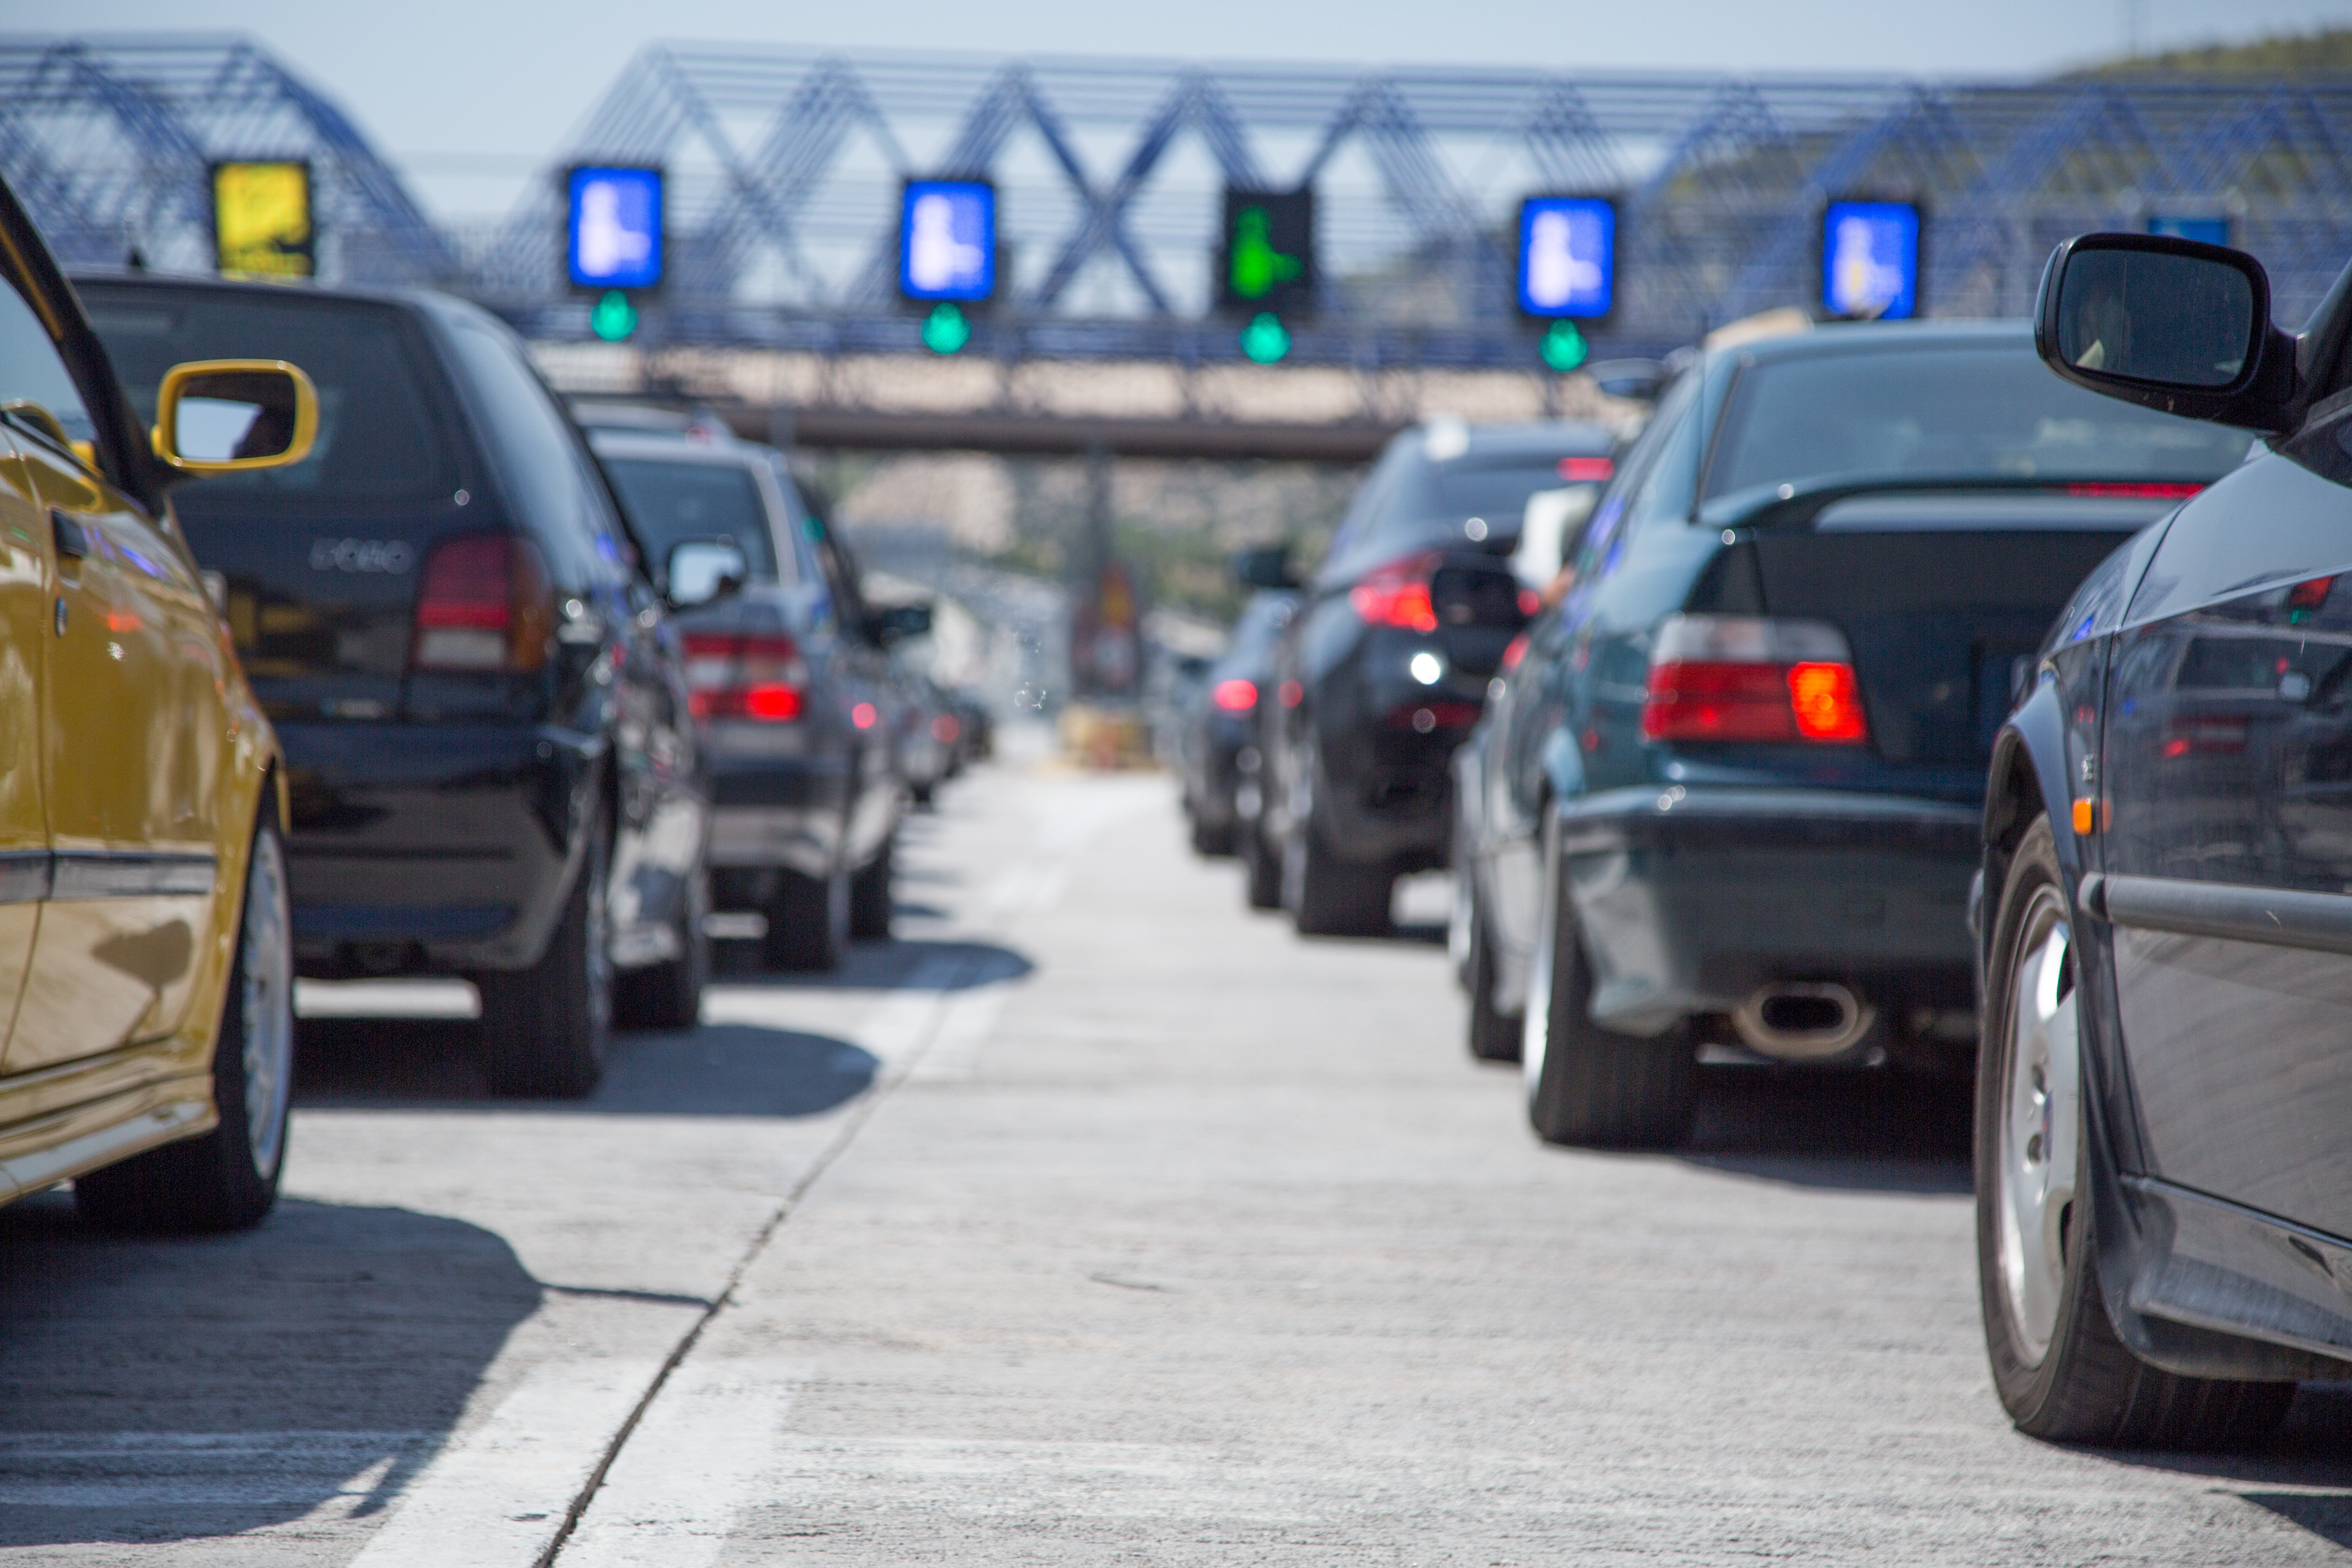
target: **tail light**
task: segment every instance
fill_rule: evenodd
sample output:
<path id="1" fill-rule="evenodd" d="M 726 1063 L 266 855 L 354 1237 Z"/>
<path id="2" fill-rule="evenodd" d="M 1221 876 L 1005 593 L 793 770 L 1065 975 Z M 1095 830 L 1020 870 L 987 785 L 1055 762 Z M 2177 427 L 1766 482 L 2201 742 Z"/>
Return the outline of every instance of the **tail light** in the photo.
<path id="1" fill-rule="evenodd" d="M 957 719 L 951 715 L 943 713 L 934 717 L 930 725 L 930 731 L 935 741 L 942 744 L 953 744 L 961 737 L 961 726 Z"/>
<path id="2" fill-rule="evenodd" d="M 1255 683 L 1245 679 L 1234 678 L 1218 682 L 1212 691 L 1213 703 L 1219 709 L 1230 712 L 1242 712 L 1253 710 L 1256 704 L 1258 694 Z"/>
<path id="3" fill-rule="evenodd" d="M 693 633 L 684 638 L 690 713 L 698 720 L 743 720 L 782 723 L 798 719 L 803 708 L 809 671 L 793 639 L 780 634 L 754 635 Z"/>
<path id="4" fill-rule="evenodd" d="M 2180 500 L 2196 496 L 2204 487 L 2201 483 L 2183 481 L 2130 482 L 2091 481 L 2067 483 L 2063 489 L 2069 497 L 2098 499 L 2152 500 Z"/>
<path id="5" fill-rule="evenodd" d="M 1643 734 L 1653 740 L 1858 744 L 1867 740 L 1867 726 L 1848 646 L 1838 628 L 1822 622 L 1696 615 L 1670 616 L 1660 627 L 1654 644 L 1643 722 Z"/>
<path id="6" fill-rule="evenodd" d="M 1349 592 L 1349 601 L 1359 616 L 1369 625 L 1396 626 L 1424 633 L 1436 631 L 1438 623 L 1431 594 L 1431 579 L 1441 559 L 1434 552 L 1416 554 L 1375 569 Z"/>
<path id="7" fill-rule="evenodd" d="M 420 671 L 527 672 L 543 668 L 555 619 L 555 596 L 542 561 L 530 542 L 510 533 L 487 533 L 444 540 L 430 551 L 422 565 L 410 663 Z"/>

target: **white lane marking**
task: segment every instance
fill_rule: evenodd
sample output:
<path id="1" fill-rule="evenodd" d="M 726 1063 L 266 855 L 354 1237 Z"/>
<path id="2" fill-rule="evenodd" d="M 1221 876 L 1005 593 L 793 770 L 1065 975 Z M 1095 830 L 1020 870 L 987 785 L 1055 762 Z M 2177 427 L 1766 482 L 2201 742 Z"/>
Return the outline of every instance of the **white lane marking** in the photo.
<path id="1" fill-rule="evenodd" d="M 680 1366 L 634 1432 L 558 1558 L 563 1568 L 709 1568 L 727 1545 L 739 1509 L 774 1468 L 783 1417 L 796 1389 L 814 1375 L 808 1363 L 712 1360 Z"/>
<path id="2" fill-rule="evenodd" d="M 982 1047 L 992 1033 L 999 1014 L 1012 994 L 1012 983 L 999 983 L 960 994 L 946 1010 L 929 1046 L 908 1069 L 908 1081 L 931 1084 L 966 1081 L 973 1077 Z"/>
<path id="3" fill-rule="evenodd" d="M 604 1455 L 607 1445 L 657 1375 L 662 1362 L 648 1357 L 545 1363 L 533 1369 L 484 1421 L 444 1447 L 403 1494 L 390 1518 L 352 1562 L 352 1568 L 526 1568 L 544 1552 Z"/>

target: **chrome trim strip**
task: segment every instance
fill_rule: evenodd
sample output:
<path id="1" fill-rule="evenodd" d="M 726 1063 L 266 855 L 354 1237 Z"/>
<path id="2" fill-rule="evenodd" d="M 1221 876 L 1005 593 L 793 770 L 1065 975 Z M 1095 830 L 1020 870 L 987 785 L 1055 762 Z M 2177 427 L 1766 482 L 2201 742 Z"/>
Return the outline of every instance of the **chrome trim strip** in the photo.
<path id="1" fill-rule="evenodd" d="M 2147 877 L 2108 874 L 2098 889 L 2105 919 L 2117 926 L 2352 955 L 2352 896 Z"/>
<path id="2" fill-rule="evenodd" d="M 96 851 L 61 851 L 55 854 L 48 897 L 58 900 L 172 895 L 200 895 L 213 891 L 217 864 L 214 856 Z"/>

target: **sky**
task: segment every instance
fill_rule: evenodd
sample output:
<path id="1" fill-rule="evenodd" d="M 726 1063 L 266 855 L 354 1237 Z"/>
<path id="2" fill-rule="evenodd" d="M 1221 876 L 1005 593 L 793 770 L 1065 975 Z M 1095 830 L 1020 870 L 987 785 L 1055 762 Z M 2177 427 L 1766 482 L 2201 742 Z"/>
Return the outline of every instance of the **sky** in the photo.
<path id="1" fill-rule="evenodd" d="M 1872 71 L 1937 76 L 2037 75 L 2113 57 L 2134 37 L 2147 50 L 2352 25 L 2352 0 L 1186 0 L 1172 5 L 1100 0 L 901 0 L 887 5 L 701 0 L 690 5 L 601 0 L 523 5 L 508 0 L 402 0 L 399 5 L 286 4 L 284 0 L 75 0 L 73 31 L 232 31 L 253 36 L 352 115 L 437 217 L 493 216 L 548 163 L 638 48 L 656 40 L 737 41 L 851 48 L 914 47 L 1001 54 L 1138 55 L 1171 58 L 1738 71 Z"/>

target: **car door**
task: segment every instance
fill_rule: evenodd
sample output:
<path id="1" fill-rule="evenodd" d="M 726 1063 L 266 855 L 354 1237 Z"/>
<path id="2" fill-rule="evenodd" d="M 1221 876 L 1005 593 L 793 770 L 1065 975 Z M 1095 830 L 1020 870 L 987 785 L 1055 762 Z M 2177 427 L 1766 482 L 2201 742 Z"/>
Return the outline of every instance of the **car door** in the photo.
<path id="1" fill-rule="evenodd" d="M 198 934 L 209 928 L 215 889 L 220 762 L 211 752 L 226 731 L 224 633 L 201 582 L 164 528 L 97 475 L 71 447 L 20 432 L 16 440 L 10 505 L 48 555 L 47 592 L 33 598 L 11 577 L 13 648 L 40 647 L 45 668 L 37 721 L 20 735 L 37 737 L 50 859 L 47 897 L 5 1064 L 12 1075 L 169 1034 L 182 1025 L 199 963 Z M 12 531 L 7 542 L 30 578 L 29 552 Z M 65 416 L 68 428 L 86 416 L 77 405 Z"/>
<path id="2" fill-rule="evenodd" d="M 2152 1175 L 2334 1234 L 2352 1237 L 2352 419 L 2341 419 L 2230 474 L 2179 510 L 2156 550 L 2112 649 L 2098 784 L 2107 822 L 2101 839 L 2129 1080 L 2139 1102 Z"/>

